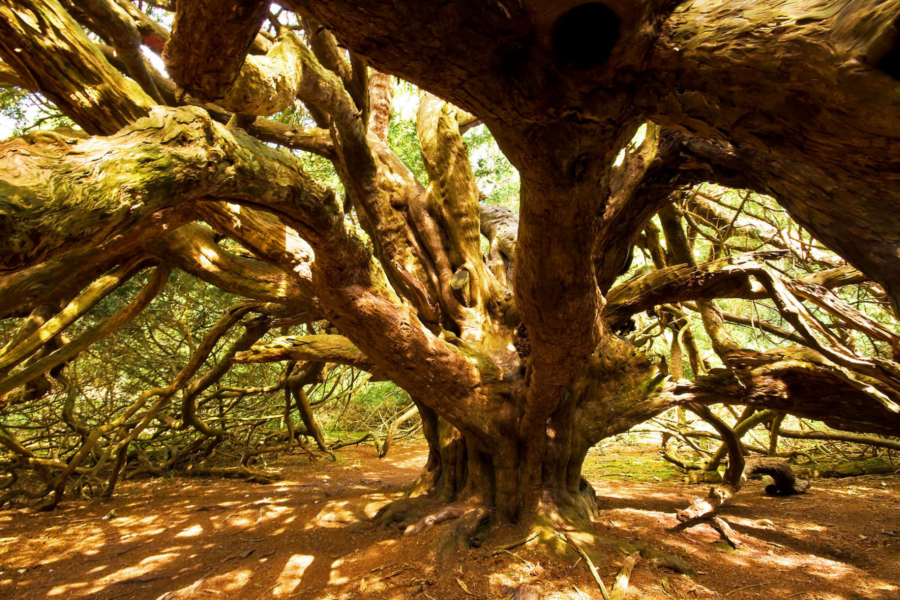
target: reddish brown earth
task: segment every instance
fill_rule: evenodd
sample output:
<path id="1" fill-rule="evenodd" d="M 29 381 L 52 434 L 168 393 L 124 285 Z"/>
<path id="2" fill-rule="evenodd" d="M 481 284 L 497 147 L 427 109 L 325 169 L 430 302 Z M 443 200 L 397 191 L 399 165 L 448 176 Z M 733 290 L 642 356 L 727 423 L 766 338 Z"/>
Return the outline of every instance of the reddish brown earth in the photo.
<path id="1" fill-rule="evenodd" d="M 601 598 L 583 562 L 572 568 L 570 559 L 550 556 L 532 544 L 492 558 L 486 549 L 473 550 L 434 570 L 420 563 L 433 532 L 405 539 L 396 531 L 353 526 L 390 500 L 399 497 L 426 460 L 423 444 L 396 447 L 387 459 L 379 461 L 371 447 L 346 450 L 337 463 L 286 456 L 273 465 L 283 470 L 285 481 L 265 486 L 232 480 L 175 478 L 124 482 L 117 497 L 108 502 L 68 501 L 52 514 L 21 510 L 0 512 L 0 598 L 244 599 L 289 598 L 338 600 L 351 598 L 461 600 L 502 598 L 508 587 L 530 582 L 545 600 Z M 766 497 L 759 482 L 750 482 L 722 514 L 742 536 L 742 549 L 726 551 L 717 533 L 706 524 L 678 532 L 674 513 L 703 491 L 703 487 L 599 477 L 593 479 L 604 510 L 594 524 L 598 535 L 628 541 L 638 540 L 687 559 L 700 573 L 694 579 L 638 562 L 626 599 L 781 599 L 816 600 L 861 599 L 897 600 L 900 596 L 900 476 L 817 481 L 809 494 L 789 499 Z M 608 552 L 596 566 L 609 587 L 624 557 Z M 651 451 L 628 451 L 619 460 L 653 460 Z M 114 509 L 118 517 L 103 520 Z"/>

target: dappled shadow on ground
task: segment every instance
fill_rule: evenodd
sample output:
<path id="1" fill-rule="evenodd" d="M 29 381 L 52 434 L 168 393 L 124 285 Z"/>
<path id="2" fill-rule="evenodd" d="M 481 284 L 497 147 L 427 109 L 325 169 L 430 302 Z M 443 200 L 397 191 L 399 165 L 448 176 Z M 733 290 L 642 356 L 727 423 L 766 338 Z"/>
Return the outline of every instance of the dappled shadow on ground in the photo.
<path id="1" fill-rule="evenodd" d="M 500 598 L 504 587 L 528 581 L 537 587 L 545 600 L 600 597 L 583 563 L 574 568 L 563 559 L 550 560 L 539 547 L 526 546 L 493 558 L 484 549 L 460 555 L 458 561 L 431 572 L 421 564 L 431 534 L 409 538 L 365 525 L 379 507 L 400 496 L 425 462 L 426 448 L 421 445 L 395 448 L 387 459 L 378 461 L 371 448 L 350 449 L 338 463 L 287 457 L 275 465 L 283 469 L 287 480 L 266 486 L 218 479 L 158 479 L 124 483 L 119 496 L 108 502 L 69 501 L 53 514 L 19 510 L 0 513 L 0 598 L 170 598 L 301 598 L 318 599 L 387 598 L 394 600 L 421 598 L 445 599 Z M 900 555 L 900 479 L 896 477 L 820 482 L 805 497 L 767 498 L 758 482 L 750 483 L 722 513 L 744 540 L 741 550 L 732 551 L 707 524 L 681 531 L 673 513 L 707 488 L 669 483 L 640 483 L 601 477 L 594 479 L 603 510 L 595 525 L 597 535 L 625 541 L 639 541 L 685 558 L 701 573 L 693 579 L 639 563 L 628 599 L 698 598 L 835 600 L 900 598 L 900 572 L 894 567 Z M 608 550 L 597 568 L 609 583 L 623 558 Z M 102 519 L 114 509 L 116 518 Z"/>
<path id="2" fill-rule="evenodd" d="M 407 483 L 415 477 L 423 462 L 422 452 L 399 449 L 394 456 L 365 465 L 349 456 L 336 465 L 324 459 L 311 466 L 302 459 L 285 459 L 291 480 L 264 486 L 239 481 L 183 479 L 160 479 L 124 484 L 118 497 L 108 502 L 68 502 L 53 514 L 17 511 L 0 514 L 0 561 L 4 571 L 0 578 L 0 597 L 43 598 L 156 598 L 170 592 L 181 591 L 172 597 L 191 597 L 205 589 L 232 598 L 275 597 L 316 597 L 319 592 L 358 577 L 353 565 L 371 560 L 373 567 L 384 566 L 384 549 L 396 543 L 396 533 L 368 529 L 358 534 L 348 533 L 347 525 L 367 520 L 382 505 L 398 496 Z M 114 510 L 115 518 L 102 518 Z"/>
<path id="3" fill-rule="evenodd" d="M 687 507 L 692 497 L 705 495 L 710 486 L 638 483 L 604 480 L 594 481 L 603 510 L 595 525 L 602 536 L 641 541 L 685 558 L 701 572 L 694 581 L 731 598 L 798 598 L 809 600 L 900 598 L 900 570 L 895 568 L 900 554 L 900 476 L 815 481 L 812 489 L 804 495 L 778 499 L 765 495 L 763 483 L 751 480 L 720 514 L 741 535 L 742 547 L 735 552 L 710 525 L 704 523 L 686 528 L 675 519 L 675 510 Z"/>

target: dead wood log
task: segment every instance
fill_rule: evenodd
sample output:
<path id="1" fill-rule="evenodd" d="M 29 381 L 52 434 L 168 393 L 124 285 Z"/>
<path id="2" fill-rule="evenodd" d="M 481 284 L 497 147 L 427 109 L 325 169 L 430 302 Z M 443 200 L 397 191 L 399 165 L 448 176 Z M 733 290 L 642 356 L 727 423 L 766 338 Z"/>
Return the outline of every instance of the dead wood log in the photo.
<path id="1" fill-rule="evenodd" d="M 746 459 L 746 464 L 743 475 L 743 479 L 755 474 L 769 475 L 775 482 L 766 487 L 766 493 L 775 496 L 786 496 L 804 493 L 811 486 L 808 481 L 797 479 L 790 465 L 784 459 L 773 457 L 755 457 Z"/>
<path id="2" fill-rule="evenodd" d="M 804 493 L 810 486 L 808 481 L 797 480 L 790 465 L 782 459 L 774 457 L 753 457 L 745 459 L 745 464 L 742 476 L 737 484 L 727 483 L 716 488 L 712 488 L 707 498 L 695 498 L 687 509 L 675 512 L 679 521 L 688 522 L 703 518 L 715 513 L 737 493 L 745 479 L 754 474 L 763 474 L 768 475 L 774 479 L 775 483 L 766 487 L 766 493 L 773 496 L 785 496 Z"/>

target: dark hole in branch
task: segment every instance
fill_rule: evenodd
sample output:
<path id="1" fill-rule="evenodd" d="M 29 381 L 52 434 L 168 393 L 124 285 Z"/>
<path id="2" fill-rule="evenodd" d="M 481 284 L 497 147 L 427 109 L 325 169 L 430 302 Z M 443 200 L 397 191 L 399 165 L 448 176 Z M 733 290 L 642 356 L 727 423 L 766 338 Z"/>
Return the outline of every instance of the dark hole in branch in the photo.
<path id="1" fill-rule="evenodd" d="M 896 44 L 879 62 L 877 67 L 896 80 L 900 80 L 900 44 Z"/>
<path id="2" fill-rule="evenodd" d="M 587 68 L 602 65 L 609 57 L 618 39 L 621 21 L 617 14 L 603 3 L 588 3 L 573 8 L 559 18 L 554 28 L 552 43 L 555 56 L 561 63 L 578 68 Z"/>

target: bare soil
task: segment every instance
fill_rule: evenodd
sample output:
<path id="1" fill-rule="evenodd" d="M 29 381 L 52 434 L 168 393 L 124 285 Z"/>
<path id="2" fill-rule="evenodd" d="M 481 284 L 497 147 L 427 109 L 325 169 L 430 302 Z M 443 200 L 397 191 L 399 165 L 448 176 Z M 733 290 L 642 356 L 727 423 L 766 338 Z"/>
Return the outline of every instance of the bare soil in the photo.
<path id="1" fill-rule="evenodd" d="M 516 586 L 527 582 L 546 600 L 601 598 L 583 562 L 546 554 L 543 546 L 527 545 L 491 558 L 489 546 L 458 555 L 456 560 L 433 569 L 422 562 L 435 531 L 412 537 L 367 525 L 368 519 L 385 503 L 401 497 L 427 458 L 424 443 L 395 447 L 389 457 L 380 461 L 371 446 L 345 450 L 337 462 L 286 455 L 272 465 L 283 471 L 286 480 L 268 486 L 223 479 L 163 478 L 124 482 L 112 501 L 67 501 L 53 514 L 19 510 L 0 512 L 0 598 L 245 599 L 288 598 L 334 600 L 351 598 L 461 600 L 504 598 Z M 697 599 L 900 600 L 900 479 L 897 475 L 816 481 L 808 494 L 791 498 L 768 498 L 760 481 L 750 482 L 721 514 L 742 537 L 742 548 L 733 550 L 706 524 L 680 531 L 674 513 L 707 488 L 676 483 L 650 450 L 609 449 L 593 456 L 585 471 L 596 487 L 603 511 L 594 524 L 598 536 L 640 542 L 683 557 L 700 573 L 692 578 L 638 562 L 626 599 Z M 625 556 L 606 551 L 596 566 L 609 587 Z M 644 465 L 639 476 L 620 474 L 614 464 Z"/>

